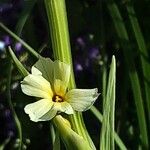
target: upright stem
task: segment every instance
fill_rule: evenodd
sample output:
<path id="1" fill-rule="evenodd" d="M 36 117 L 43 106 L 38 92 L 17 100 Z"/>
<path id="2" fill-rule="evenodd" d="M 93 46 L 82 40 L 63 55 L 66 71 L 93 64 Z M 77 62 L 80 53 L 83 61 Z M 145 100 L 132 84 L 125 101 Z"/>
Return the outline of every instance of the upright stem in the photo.
<path id="1" fill-rule="evenodd" d="M 47 13 L 49 24 L 50 32 L 51 34 L 52 46 L 55 59 L 58 59 L 64 62 L 68 63 L 72 65 L 72 61 L 71 52 L 70 42 L 68 28 L 67 15 L 66 11 L 65 0 L 45 0 L 45 5 Z M 73 130 L 83 137 L 89 144 L 92 148 L 92 149 L 96 149 L 85 127 L 81 113 L 77 113 L 69 117 Z M 72 70 L 69 84 L 69 88 L 75 88 L 75 83 L 73 69 Z"/>
<path id="2" fill-rule="evenodd" d="M 11 59 L 10 61 L 8 57 L 8 69 L 7 84 L 7 98 L 9 106 L 12 112 L 15 123 L 17 128 L 18 136 L 18 137 L 20 140 L 18 149 L 21 150 L 22 144 L 22 131 L 21 124 L 15 111 L 11 100 L 11 91 L 10 93 L 11 78 L 12 66 Z"/>

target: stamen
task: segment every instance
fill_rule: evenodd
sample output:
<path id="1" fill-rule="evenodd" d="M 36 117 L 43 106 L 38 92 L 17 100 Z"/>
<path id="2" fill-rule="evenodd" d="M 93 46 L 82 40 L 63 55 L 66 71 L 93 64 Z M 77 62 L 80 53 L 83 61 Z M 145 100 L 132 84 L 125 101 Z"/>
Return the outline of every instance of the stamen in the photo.
<path id="1" fill-rule="evenodd" d="M 54 95 L 52 99 L 52 101 L 57 102 L 63 102 L 63 97 L 62 97 L 58 95 Z"/>

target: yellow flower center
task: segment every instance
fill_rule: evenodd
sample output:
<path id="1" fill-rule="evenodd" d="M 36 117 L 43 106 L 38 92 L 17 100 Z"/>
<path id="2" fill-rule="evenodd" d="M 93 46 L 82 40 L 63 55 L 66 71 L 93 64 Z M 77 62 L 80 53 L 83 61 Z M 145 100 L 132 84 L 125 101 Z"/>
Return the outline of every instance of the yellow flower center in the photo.
<path id="1" fill-rule="evenodd" d="M 63 97 L 58 95 L 54 95 L 52 99 L 54 103 L 55 102 L 63 102 L 64 101 Z"/>

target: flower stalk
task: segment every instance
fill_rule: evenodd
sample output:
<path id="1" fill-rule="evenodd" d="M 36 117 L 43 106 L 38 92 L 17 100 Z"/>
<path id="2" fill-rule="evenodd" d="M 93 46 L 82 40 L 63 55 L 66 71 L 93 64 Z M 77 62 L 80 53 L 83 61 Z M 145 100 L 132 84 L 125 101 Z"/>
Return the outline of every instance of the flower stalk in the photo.
<path id="1" fill-rule="evenodd" d="M 8 57 L 8 69 L 7 84 L 7 97 L 9 106 L 12 112 L 14 121 L 15 121 L 16 127 L 17 127 L 18 137 L 20 140 L 18 147 L 18 150 L 21 150 L 22 148 L 22 130 L 20 122 L 13 106 L 11 99 L 11 90 L 10 92 L 11 81 L 12 67 L 12 63 L 10 59 Z M 10 139 L 7 139 L 4 143 L 4 145 L 7 144 L 7 141 L 8 143 Z"/>
<path id="2" fill-rule="evenodd" d="M 50 30 L 52 43 L 52 46 L 55 59 L 58 59 L 62 61 L 72 65 L 72 61 L 71 52 L 70 42 L 68 28 L 67 16 L 65 4 L 65 0 L 45 0 L 45 5 L 47 13 Z M 73 130 L 83 137 L 89 144 L 92 148 L 92 149 L 96 149 L 88 133 L 84 124 L 83 118 L 81 113 L 77 113 L 73 115 L 72 114 L 69 118 Z M 70 90 L 71 89 L 76 87 L 74 78 L 73 69 L 71 69 L 71 75 L 69 85 Z"/>

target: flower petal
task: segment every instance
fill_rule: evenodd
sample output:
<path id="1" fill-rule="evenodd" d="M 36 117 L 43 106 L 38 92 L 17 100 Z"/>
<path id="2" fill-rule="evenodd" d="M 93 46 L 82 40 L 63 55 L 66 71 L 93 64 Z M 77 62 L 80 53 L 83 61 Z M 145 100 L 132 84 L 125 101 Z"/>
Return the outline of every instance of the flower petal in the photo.
<path id="1" fill-rule="evenodd" d="M 41 76 L 39 75 L 35 75 L 29 74 L 29 75 L 25 77 L 23 81 L 21 83 L 21 87 L 23 92 L 28 95 L 31 96 L 32 96 L 51 99 L 53 95 L 51 88 L 51 86 L 49 82 Z"/>
<path id="2" fill-rule="evenodd" d="M 68 85 L 68 84 L 70 77 L 70 65 L 67 64 L 58 60 L 54 61 L 54 80 L 57 79 L 58 79 L 64 82 L 64 86 L 67 87 Z"/>
<path id="3" fill-rule="evenodd" d="M 58 79 L 55 79 L 54 84 L 54 88 L 56 95 L 62 96 L 62 98 L 65 94 L 66 92 L 66 88 L 68 87 L 66 87 L 64 82 Z"/>
<path id="4" fill-rule="evenodd" d="M 67 114 L 73 114 L 74 112 L 72 106 L 67 102 L 62 102 L 61 105 L 61 112 L 63 112 Z"/>
<path id="5" fill-rule="evenodd" d="M 59 103 L 55 102 L 54 104 L 53 102 L 53 105 L 49 111 L 40 118 L 38 119 L 41 121 L 46 121 L 47 119 L 47 121 L 52 119 L 52 118 L 56 116 L 56 114 L 58 114 L 62 112 L 68 114 L 73 114 L 74 113 L 73 109 L 69 103 L 65 102 Z"/>
<path id="6" fill-rule="evenodd" d="M 48 99 L 44 99 L 40 100 L 36 102 L 26 105 L 24 109 L 25 111 L 25 113 L 29 114 L 30 120 L 34 121 L 35 122 L 41 121 L 40 118 L 42 116 L 48 112 L 51 108 L 53 104 L 53 102 L 52 102 Z"/>
<path id="7" fill-rule="evenodd" d="M 56 106 L 57 108 L 58 113 L 62 113 L 61 112 L 68 114 L 73 114 L 74 112 L 72 106 L 67 102 L 63 102 L 59 103 L 61 102 L 56 102 L 55 104 L 55 108 Z"/>
<path id="8" fill-rule="evenodd" d="M 54 63 L 51 59 L 47 58 L 41 57 L 40 58 L 34 66 L 41 72 L 44 78 L 48 80 L 51 84 L 53 84 L 55 79 L 58 79 L 64 82 L 66 87 L 68 86 L 68 84 L 70 76 L 70 65 L 67 64 L 58 60 L 54 61 Z"/>
<path id="9" fill-rule="evenodd" d="M 41 117 L 40 116 L 39 121 L 48 121 L 52 119 L 56 116 L 57 112 L 57 110 L 56 109 L 52 109 L 50 110 L 45 114 Z"/>
<path id="10" fill-rule="evenodd" d="M 36 67 L 32 66 L 31 71 L 32 74 L 35 75 L 42 75 L 42 74 Z"/>
<path id="11" fill-rule="evenodd" d="M 100 95 L 96 92 L 98 91 L 97 88 L 93 88 L 95 89 L 73 89 L 68 92 L 65 97 L 65 100 L 72 106 L 74 110 L 79 111 L 84 111 L 90 108 L 98 97 Z"/>
<path id="12" fill-rule="evenodd" d="M 36 62 L 34 66 L 41 72 L 42 72 L 42 76 L 52 84 L 54 81 L 54 62 L 49 58 L 40 57 L 40 59 Z"/>
<path id="13" fill-rule="evenodd" d="M 62 112 L 60 111 L 61 109 L 61 104 L 59 103 L 54 102 L 52 107 L 51 108 L 47 113 L 42 116 L 41 115 L 40 121 L 42 121 L 51 120 L 54 116 L 55 118 L 56 114 Z"/>

